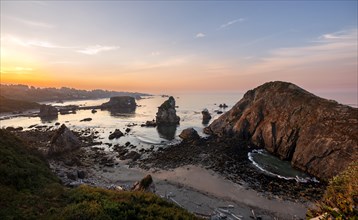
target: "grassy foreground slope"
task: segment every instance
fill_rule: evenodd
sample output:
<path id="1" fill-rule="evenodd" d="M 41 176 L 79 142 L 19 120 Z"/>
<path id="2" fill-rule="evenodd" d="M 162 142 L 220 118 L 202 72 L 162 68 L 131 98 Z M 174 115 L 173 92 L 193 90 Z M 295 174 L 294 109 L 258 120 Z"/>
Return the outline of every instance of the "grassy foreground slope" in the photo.
<path id="1" fill-rule="evenodd" d="M 33 150 L 25 146 L 23 142 L 15 137 L 10 133 L 0 129 L 0 219 L 197 219 L 193 215 L 178 207 L 173 204 L 169 203 L 153 194 L 138 192 L 121 192 L 84 186 L 73 189 L 62 186 L 56 176 L 52 174 L 44 159 Z"/>

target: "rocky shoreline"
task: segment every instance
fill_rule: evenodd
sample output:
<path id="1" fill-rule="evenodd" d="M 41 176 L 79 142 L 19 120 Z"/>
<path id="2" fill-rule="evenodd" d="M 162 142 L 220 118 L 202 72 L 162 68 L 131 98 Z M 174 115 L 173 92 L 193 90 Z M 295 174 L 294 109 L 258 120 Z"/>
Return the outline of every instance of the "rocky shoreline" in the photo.
<path id="1" fill-rule="evenodd" d="M 193 213 L 202 214 L 208 216 L 218 212 L 217 208 L 234 205 L 231 212 L 243 216 L 243 219 L 252 218 L 252 211 L 262 219 L 273 219 L 277 218 L 286 219 L 303 219 L 308 206 L 312 205 L 311 200 L 320 198 L 320 191 L 309 191 L 319 185 L 305 186 L 306 191 L 303 190 L 304 186 L 293 181 L 286 181 L 268 177 L 251 167 L 247 160 L 234 168 L 230 165 L 231 161 L 227 159 L 219 152 L 217 147 L 234 143 L 233 140 L 222 141 L 217 139 L 198 139 L 193 142 L 187 141 L 161 149 L 142 152 L 141 159 L 127 157 L 124 161 L 118 150 L 105 150 L 96 146 L 98 144 L 96 140 L 98 132 L 94 129 L 88 128 L 71 132 L 83 143 L 81 148 L 59 155 L 50 156 L 46 154 L 51 140 L 58 130 L 46 125 L 30 130 L 10 129 L 11 132 L 35 149 L 40 151 L 46 158 L 51 169 L 61 180 L 64 185 L 71 187 L 76 187 L 82 184 L 114 190 L 130 190 L 134 183 L 148 174 L 153 174 L 157 195 L 173 201 Z M 129 151 L 134 146 L 119 146 L 120 149 Z M 290 192 L 293 185 L 297 185 L 301 187 Z M 226 147 L 225 152 L 232 153 L 232 148 Z M 295 198 L 300 192 L 304 192 L 303 196 Z M 240 158 L 244 160 L 244 154 L 238 154 Z M 223 170 L 223 165 L 228 166 L 228 170 Z M 239 168 L 244 175 L 239 175 L 240 170 L 234 171 Z M 244 148 L 246 144 L 238 144 Z M 269 186 L 259 186 L 265 183 Z M 287 206 L 286 210 L 281 208 Z"/>
<path id="2" fill-rule="evenodd" d="M 322 195 L 326 186 L 326 182 L 317 182 L 311 181 L 307 183 L 298 182 L 294 180 L 287 180 L 265 174 L 253 165 L 247 156 L 249 152 L 256 148 L 247 143 L 235 138 L 227 138 L 209 137 L 204 139 L 200 139 L 192 142 L 181 142 L 180 144 L 171 146 L 160 151 L 152 153 L 148 158 L 132 162 L 131 165 L 138 166 L 143 169 L 157 169 L 168 170 L 173 169 L 187 165 L 198 165 L 210 170 L 212 170 L 233 182 L 243 186 L 257 191 L 268 197 L 278 197 L 287 200 L 301 202 L 314 201 L 319 199 Z"/>
<path id="3" fill-rule="evenodd" d="M 106 151 L 101 148 L 95 147 L 91 147 L 98 144 L 97 137 L 97 132 L 93 129 L 86 129 L 73 132 L 79 139 L 83 143 L 83 147 L 69 153 L 48 158 L 49 163 L 54 172 L 59 176 L 65 185 L 73 186 L 77 184 L 85 183 L 90 185 L 108 188 L 111 184 L 106 185 L 103 181 L 98 181 L 93 174 L 96 169 L 105 172 L 111 168 L 121 166 L 127 164 L 134 169 L 139 168 L 145 171 L 152 172 L 156 172 L 162 170 L 171 170 L 188 165 L 192 165 L 199 166 L 219 174 L 231 182 L 238 184 L 248 189 L 253 189 L 268 198 L 278 198 L 302 203 L 307 202 L 313 202 L 320 199 L 326 186 L 324 182 L 315 182 L 303 183 L 292 180 L 287 180 L 272 176 L 266 174 L 256 168 L 247 157 L 248 152 L 256 148 L 248 143 L 242 141 L 235 138 L 225 138 L 211 137 L 203 138 L 192 141 L 184 141 L 176 145 L 167 146 L 166 148 L 160 148 L 156 151 L 150 149 L 146 152 L 139 152 L 131 151 L 132 146 L 112 146 L 110 151 Z M 24 131 L 17 129 L 11 131 L 17 136 L 41 152 L 45 153 L 49 143 L 56 131 L 50 127 L 42 127 Z"/>

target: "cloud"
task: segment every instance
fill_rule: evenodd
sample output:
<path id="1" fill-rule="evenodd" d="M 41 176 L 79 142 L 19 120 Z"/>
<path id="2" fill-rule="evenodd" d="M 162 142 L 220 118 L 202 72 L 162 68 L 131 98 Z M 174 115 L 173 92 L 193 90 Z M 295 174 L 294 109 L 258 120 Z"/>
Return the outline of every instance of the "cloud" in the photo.
<path id="1" fill-rule="evenodd" d="M 1 41 L 8 42 L 25 47 L 32 47 L 51 48 L 71 48 L 57 45 L 47 41 L 39 40 L 25 40 L 21 38 L 15 36 L 9 35 L 7 35 L 3 37 L 2 36 Z"/>
<path id="2" fill-rule="evenodd" d="M 345 30 L 336 32 L 332 33 L 329 33 L 321 35 L 318 39 L 318 42 L 326 41 L 337 40 L 348 40 L 355 36 L 353 35 L 352 34 L 352 30 Z"/>
<path id="3" fill-rule="evenodd" d="M 101 52 L 115 50 L 119 49 L 121 47 L 115 46 L 109 46 L 93 45 L 95 46 L 90 46 L 80 50 L 75 51 L 77 52 L 89 55 L 95 55 Z"/>
<path id="4" fill-rule="evenodd" d="M 154 56 L 159 56 L 160 54 L 160 52 L 158 51 L 155 51 L 151 52 L 151 55 Z"/>
<path id="5" fill-rule="evenodd" d="M 27 67 L 21 67 L 18 66 L 14 67 L 1 67 L 1 73 L 7 74 L 8 73 L 25 74 L 29 74 L 29 73 L 34 71 L 33 68 Z"/>
<path id="6" fill-rule="evenodd" d="M 43 22 L 30 20 L 28 19 L 24 19 L 10 16 L 6 16 L 6 17 L 31 27 L 48 28 L 53 28 L 56 26 Z"/>
<path id="7" fill-rule="evenodd" d="M 195 38 L 202 38 L 206 36 L 204 33 L 200 32 L 196 34 Z"/>
<path id="8" fill-rule="evenodd" d="M 311 69 L 311 70 L 319 68 L 322 69 L 326 69 L 333 66 L 337 67 L 346 67 L 350 66 L 353 69 L 357 67 L 357 48 L 358 44 L 357 29 L 340 32 L 343 34 L 332 33 L 328 33 L 318 37 L 319 41 L 311 42 L 309 46 L 297 47 L 279 48 L 271 51 L 269 56 L 263 58 L 257 63 L 250 67 L 249 72 L 254 73 L 259 73 L 261 74 L 271 72 L 269 73 L 288 72 L 297 69 L 305 68 L 306 70 Z"/>
<path id="9" fill-rule="evenodd" d="M 247 19 L 243 18 L 239 18 L 239 19 L 232 20 L 226 23 L 221 25 L 219 28 L 219 29 L 223 29 L 228 27 L 234 24 L 239 22 L 240 23 L 245 21 Z"/>

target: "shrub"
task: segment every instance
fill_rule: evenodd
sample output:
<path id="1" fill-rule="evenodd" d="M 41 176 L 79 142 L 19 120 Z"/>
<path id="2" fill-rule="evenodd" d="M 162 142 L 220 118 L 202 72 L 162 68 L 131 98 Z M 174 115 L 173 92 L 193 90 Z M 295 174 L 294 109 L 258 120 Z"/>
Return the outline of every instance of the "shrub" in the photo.
<path id="1" fill-rule="evenodd" d="M 317 210 L 309 210 L 306 216 L 311 217 L 321 215 L 323 218 L 328 219 L 334 218 L 335 219 L 358 219 L 358 206 L 357 208 L 358 200 L 358 161 L 355 161 L 347 167 L 347 169 L 340 174 L 331 179 L 323 197 L 321 201 L 317 203 Z"/>

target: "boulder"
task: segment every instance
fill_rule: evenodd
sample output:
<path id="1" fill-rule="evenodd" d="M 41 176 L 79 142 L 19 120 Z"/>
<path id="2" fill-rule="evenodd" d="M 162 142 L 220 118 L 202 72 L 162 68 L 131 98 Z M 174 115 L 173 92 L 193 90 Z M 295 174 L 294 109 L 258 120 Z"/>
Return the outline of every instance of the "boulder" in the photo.
<path id="1" fill-rule="evenodd" d="M 131 112 L 135 110 L 137 105 L 134 98 L 130 96 L 118 96 L 114 97 L 111 97 L 109 101 L 109 102 L 104 103 L 101 105 L 101 109 L 105 109 L 115 111 Z"/>
<path id="2" fill-rule="evenodd" d="M 125 135 L 118 129 L 115 129 L 115 131 L 109 135 L 109 139 L 112 140 L 113 139 L 117 139 Z"/>
<path id="3" fill-rule="evenodd" d="M 141 125 L 141 127 L 156 127 L 157 125 L 156 121 L 154 120 L 150 121 L 146 121 L 146 123 Z"/>
<path id="4" fill-rule="evenodd" d="M 187 128 L 183 130 L 179 136 L 179 137 L 183 139 L 183 141 L 188 141 L 186 142 L 194 141 L 200 139 L 200 137 L 197 132 L 194 128 Z"/>
<path id="5" fill-rule="evenodd" d="M 148 174 L 148 175 L 141 180 L 141 181 L 134 183 L 134 184 L 131 189 L 131 191 L 135 191 L 150 192 L 155 193 L 155 186 L 152 178 L 151 175 Z"/>
<path id="6" fill-rule="evenodd" d="M 347 167 L 350 162 L 358 160 L 358 109 L 318 97 L 293 84 L 285 82 L 269 82 L 247 92 L 241 100 L 230 110 L 211 123 L 204 131 L 207 133 L 223 137 L 234 136 L 250 141 L 256 145 L 266 149 L 271 153 L 278 156 L 283 160 L 290 160 L 292 166 L 309 173 L 321 179 L 328 179 L 336 175 Z"/>
<path id="7" fill-rule="evenodd" d="M 45 104 L 40 106 L 40 111 L 39 116 L 42 117 L 49 117 L 58 116 L 58 111 L 56 107 L 49 105 L 45 105 Z"/>
<path id="8" fill-rule="evenodd" d="M 81 147 L 82 145 L 81 141 L 74 135 L 72 131 L 70 131 L 63 123 L 60 128 L 59 128 L 51 139 L 50 143 L 50 147 L 48 153 L 50 155 L 58 155 L 66 152 L 70 152 L 75 150 Z"/>
<path id="9" fill-rule="evenodd" d="M 203 116 L 202 121 L 203 124 L 208 124 L 208 123 L 212 117 L 211 116 L 211 115 L 208 110 L 208 109 L 205 108 L 201 113 L 202 113 L 202 118 Z"/>
<path id="10" fill-rule="evenodd" d="M 85 118 L 81 120 L 79 121 L 82 122 L 92 121 L 92 118 Z"/>
<path id="11" fill-rule="evenodd" d="M 158 106 L 158 111 L 156 115 L 156 121 L 158 125 L 163 124 L 171 124 L 178 125 L 180 120 L 180 119 L 176 114 L 175 104 L 175 100 L 171 95 L 168 100 L 166 100 L 159 108 Z"/>

